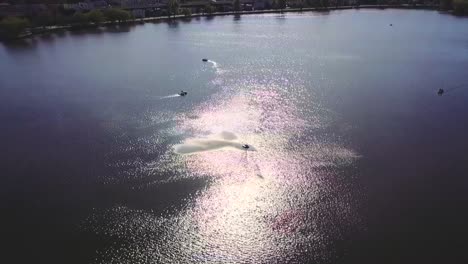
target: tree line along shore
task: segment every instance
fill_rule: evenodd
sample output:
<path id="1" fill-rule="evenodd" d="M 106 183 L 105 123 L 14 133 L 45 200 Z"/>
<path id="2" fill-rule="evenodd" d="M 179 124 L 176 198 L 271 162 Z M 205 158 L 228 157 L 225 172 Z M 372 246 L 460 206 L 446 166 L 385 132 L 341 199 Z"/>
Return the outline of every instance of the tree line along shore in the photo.
<path id="1" fill-rule="evenodd" d="M 93 0 L 87 0 L 90 5 L 79 5 L 83 2 L 59 4 L 36 4 L 40 2 L 49 0 L 13 0 L 9 3 L 0 3 L 0 40 L 9 40 L 27 37 L 32 35 L 60 29 L 68 29 L 94 27 L 110 24 L 131 23 L 139 21 L 144 21 L 195 17 L 199 16 L 256 14 L 262 13 L 310 11 L 323 11 L 337 9 L 364 8 L 425 8 L 449 11 L 456 15 L 468 15 L 468 0 L 432 0 L 428 1 L 410 0 L 273 0 L 227 0 L 223 2 L 205 1 L 192 2 L 188 1 L 170 0 L 163 3 L 164 0 L 129 0 L 138 3 L 145 1 L 146 5 L 136 5 L 138 8 L 128 8 L 130 5 L 122 6 L 122 1 L 117 4 L 100 0 L 94 0 L 97 4 L 93 5 Z M 30 12 L 17 12 L 16 8 L 11 8 L 17 1 L 21 1 L 20 6 Z M 32 4 L 24 3 L 24 1 L 36 1 Z M 36 7 L 37 12 L 33 12 L 31 7 Z M 256 1 L 261 1 L 263 5 L 258 5 Z"/>

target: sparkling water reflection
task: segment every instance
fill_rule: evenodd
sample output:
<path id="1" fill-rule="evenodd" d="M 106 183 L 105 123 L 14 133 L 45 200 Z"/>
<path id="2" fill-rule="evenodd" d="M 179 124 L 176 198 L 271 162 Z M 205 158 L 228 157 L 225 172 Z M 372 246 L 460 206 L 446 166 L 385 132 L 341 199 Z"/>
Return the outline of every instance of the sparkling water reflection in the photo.
<path id="1" fill-rule="evenodd" d="M 139 165 L 140 170 L 155 170 L 176 169 L 181 173 L 175 173 L 170 180 L 177 181 L 183 178 L 201 177 L 209 182 L 207 186 L 185 201 L 185 208 L 173 214 L 161 215 L 119 207 L 92 217 L 90 225 L 97 228 L 96 232 L 118 237 L 126 242 L 111 247 L 100 253 L 102 262 L 121 262 L 144 263 L 151 261 L 166 263 L 189 263 L 198 262 L 221 263 L 266 263 L 295 261 L 309 249 L 317 259 L 333 259 L 332 253 L 325 248 L 339 238 L 344 229 L 360 229 L 359 216 L 354 210 L 356 188 L 352 189 L 340 178 L 340 170 L 353 164 L 359 156 L 355 151 L 346 147 L 335 136 L 324 133 L 335 116 L 310 95 L 308 90 L 294 72 L 286 72 L 281 78 L 275 77 L 278 73 L 275 64 L 259 68 L 255 65 L 247 65 L 243 68 L 224 68 L 217 66 L 213 82 L 219 89 L 209 100 L 193 109 L 190 118 L 182 112 L 176 120 L 176 131 L 188 142 L 201 138 L 206 141 L 218 134 L 224 133 L 237 142 L 247 143 L 255 147 L 255 151 L 238 149 L 213 147 L 212 151 L 197 152 L 182 156 L 175 153 L 172 148 L 168 148 L 164 156 L 168 158 Z M 147 184 L 163 184 L 168 181 L 157 180 Z M 219 139 L 212 139 L 211 145 L 221 144 Z M 273 79 L 265 83 L 264 79 Z"/>

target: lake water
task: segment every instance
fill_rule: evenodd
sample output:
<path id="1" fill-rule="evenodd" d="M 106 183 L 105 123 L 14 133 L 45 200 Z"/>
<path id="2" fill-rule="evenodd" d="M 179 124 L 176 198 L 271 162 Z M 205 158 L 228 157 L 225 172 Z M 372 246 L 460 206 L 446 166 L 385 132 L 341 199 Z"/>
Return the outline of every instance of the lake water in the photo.
<path id="1" fill-rule="evenodd" d="M 0 44 L 0 196 L 3 249 L 2 260 L 9 263 L 467 263 L 466 246 L 468 213 L 468 20 L 432 11 L 388 10 L 349 10 L 325 13 L 279 14 L 201 18 L 184 21 L 126 26 L 79 32 L 57 33 L 11 44 Z M 180 90 L 189 91 L 187 96 L 177 96 Z M 436 95 L 439 88 L 446 89 L 442 96 Z M 244 151 L 241 144 L 248 144 L 252 147 Z"/>

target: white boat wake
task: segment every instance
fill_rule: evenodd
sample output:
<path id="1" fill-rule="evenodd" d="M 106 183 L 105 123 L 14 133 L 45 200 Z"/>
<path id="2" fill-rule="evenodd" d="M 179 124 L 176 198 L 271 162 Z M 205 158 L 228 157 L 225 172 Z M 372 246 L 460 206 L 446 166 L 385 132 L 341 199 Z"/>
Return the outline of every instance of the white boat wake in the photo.
<path id="1" fill-rule="evenodd" d="M 216 72 L 219 73 L 220 73 L 220 71 L 218 63 L 214 61 L 210 60 L 209 60 L 206 62 L 211 63 L 213 70 L 214 68 Z"/>
<path id="2" fill-rule="evenodd" d="M 182 96 L 179 94 L 172 94 L 174 95 L 163 96 L 158 99 L 165 99 L 178 97 Z"/>
<path id="3" fill-rule="evenodd" d="M 237 141 L 237 136 L 233 133 L 224 131 L 218 135 L 210 138 L 191 139 L 187 140 L 182 144 L 178 144 L 174 146 L 175 153 L 180 154 L 191 154 L 200 152 L 216 150 L 226 148 L 231 148 L 246 151 L 248 150 L 242 146 L 245 145 Z M 255 151 L 255 148 L 253 146 L 249 145 L 248 151 Z"/>

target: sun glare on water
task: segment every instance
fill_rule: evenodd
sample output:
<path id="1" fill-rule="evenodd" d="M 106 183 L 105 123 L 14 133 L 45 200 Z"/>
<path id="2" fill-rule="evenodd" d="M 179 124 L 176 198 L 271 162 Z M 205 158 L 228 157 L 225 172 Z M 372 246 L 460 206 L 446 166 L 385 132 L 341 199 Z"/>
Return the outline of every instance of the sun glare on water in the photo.
<path id="1" fill-rule="evenodd" d="M 355 225 L 358 219 L 351 208 L 353 197 L 344 197 L 325 201 L 324 196 L 340 192 L 350 187 L 342 184 L 334 170 L 349 165 L 360 156 L 332 138 L 315 137 L 314 132 L 326 129 L 329 123 L 329 112 L 318 105 L 307 111 L 297 106 L 310 98 L 301 87 L 289 82 L 298 93 L 289 93 L 288 89 L 276 84 L 266 85 L 250 80 L 239 84 L 222 81 L 223 88 L 207 102 L 196 107 L 189 117 L 182 115 L 174 129 L 182 135 L 190 135 L 167 151 L 166 159 L 145 164 L 146 169 L 155 171 L 163 169 L 180 171 L 170 180 L 174 182 L 184 179 L 206 179 L 210 184 L 187 199 L 185 208 L 175 215 L 154 215 L 122 207 L 109 211 L 103 219 L 120 219 L 121 224 L 110 224 L 105 231 L 117 235 L 138 233 L 151 234 L 143 237 L 131 236 L 130 246 L 123 248 L 112 248 L 101 254 L 115 260 L 112 254 L 115 250 L 128 251 L 131 260 L 153 260 L 165 263 L 224 262 L 270 263 L 276 259 L 292 259 L 303 250 L 314 250 L 324 253 L 331 236 L 339 237 L 341 228 Z M 229 70 L 221 76 L 229 81 Z M 340 224 L 340 228 L 329 225 L 330 221 Z M 249 149 L 244 148 L 243 144 L 249 144 Z M 164 184 L 155 180 L 155 184 Z"/>

